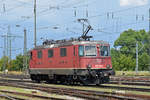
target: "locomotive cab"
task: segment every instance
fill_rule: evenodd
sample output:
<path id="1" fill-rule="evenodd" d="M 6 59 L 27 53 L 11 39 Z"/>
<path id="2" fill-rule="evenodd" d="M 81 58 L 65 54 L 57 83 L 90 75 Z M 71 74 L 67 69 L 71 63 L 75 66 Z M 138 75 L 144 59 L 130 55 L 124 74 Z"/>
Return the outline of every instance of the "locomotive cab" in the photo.
<path id="1" fill-rule="evenodd" d="M 89 78 L 90 79 L 86 79 L 86 83 L 87 82 L 91 83 L 100 84 L 109 82 L 109 77 L 110 75 L 114 75 L 115 74 L 112 68 L 110 52 L 110 46 L 107 44 L 103 45 L 103 44 L 87 44 L 83 45 L 79 45 L 78 50 L 80 62 L 79 61 L 80 65 L 79 63 L 81 69 L 87 69 L 81 71 L 84 77 L 85 76 Z M 85 79 L 81 79 L 84 80 L 85 80 Z"/>
<path id="2" fill-rule="evenodd" d="M 100 68 L 103 69 L 112 69 L 111 60 L 110 52 L 110 48 L 108 44 L 108 46 L 94 45 L 79 45 L 78 49 L 79 53 L 80 65 L 81 68 L 85 68 L 90 67 L 92 69 L 96 69 L 94 68 L 98 69 Z"/>

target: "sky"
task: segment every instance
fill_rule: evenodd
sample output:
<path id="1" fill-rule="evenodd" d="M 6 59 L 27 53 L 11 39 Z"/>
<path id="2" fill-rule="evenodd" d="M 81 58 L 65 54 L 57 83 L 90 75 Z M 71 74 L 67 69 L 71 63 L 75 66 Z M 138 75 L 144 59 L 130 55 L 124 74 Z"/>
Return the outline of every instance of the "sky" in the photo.
<path id="1" fill-rule="evenodd" d="M 56 40 L 61 39 L 68 39 L 72 37 L 79 37 L 82 33 L 82 25 L 76 19 L 83 18 L 87 18 L 89 22 L 93 29 L 88 33 L 94 37 L 92 40 L 102 40 L 106 41 L 110 43 L 112 48 L 114 42 L 119 36 L 122 32 L 126 30 L 131 29 L 137 30 L 144 29 L 148 31 L 149 24 L 148 20 L 149 14 L 148 12 L 150 7 L 150 0 L 37 0 L 37 43 L 38 45 L 42 44 L 42 41 L 46 39 L 52 39 Z M 34 0 L 0 0 L 0 35 L 6 35 L 8 32 L 8 26 L 10 26 L 10 34 L 20 37 L 12 38 L 12 56 L 14 59 L 16 55 L 23 53 L 23 31 L 25 27 L 27 30 L 27 46 L 28 50 L 34 47 L 34 23 L 33 10 Z M 3 56 L 4 38 L 0 37 L 0 58 Z"/>

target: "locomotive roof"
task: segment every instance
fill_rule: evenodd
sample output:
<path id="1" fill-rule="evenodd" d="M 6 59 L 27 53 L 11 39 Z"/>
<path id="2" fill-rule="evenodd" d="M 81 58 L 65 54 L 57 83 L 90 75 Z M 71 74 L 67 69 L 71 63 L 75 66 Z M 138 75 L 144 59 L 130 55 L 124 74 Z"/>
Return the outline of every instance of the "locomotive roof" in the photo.
<path id="1" fill-rule="evenodd" d="M 109 43 L 105 41 L 65 41 L 67 42 L 63 42 L 59 43 L 61 42 L 52 44 L 44 45 L 37 46 L 33 49 L 39 49 L 50 48 L 61 47 L 65 46 L 78 45 L 90 44 L 90 45 L 94 44 L 98 44 L 109 45 Z"/>

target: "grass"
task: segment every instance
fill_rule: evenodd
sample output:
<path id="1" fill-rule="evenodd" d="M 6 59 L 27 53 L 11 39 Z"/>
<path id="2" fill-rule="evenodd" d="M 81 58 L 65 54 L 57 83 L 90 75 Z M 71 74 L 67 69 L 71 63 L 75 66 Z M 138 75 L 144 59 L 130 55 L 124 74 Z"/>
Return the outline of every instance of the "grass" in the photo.
<path id="1" fill-rule="evenodd" d="M 20 71 L 8 71 L 7 75 L 8 74 L 20 75 L 24 73 Z M 2 71 L 0 71 L 0 74 L 4 74 L 4 72 Z"/>
<path id="2" fill-rule="evenodd" d="M 116 71 L 116 76 L 150 76 L 150 71 L 140 71 L 137 73 L 134 71 Z"/>
<path id="3" fill-rule="evenodd" d="M 23 74 L 23 72 L 19 71 L 8 71 L 8 74 L 12 74 L 17 75 Z"/>

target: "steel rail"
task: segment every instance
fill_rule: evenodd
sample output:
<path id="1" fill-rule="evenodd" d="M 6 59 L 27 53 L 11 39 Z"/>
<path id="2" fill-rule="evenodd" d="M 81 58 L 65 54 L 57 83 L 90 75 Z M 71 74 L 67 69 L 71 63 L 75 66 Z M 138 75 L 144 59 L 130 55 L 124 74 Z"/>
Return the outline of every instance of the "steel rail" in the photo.
<path id="1" fill-rule="evenodd" d="M 0 92 L 5 93 L 10 93 L 11 94 L 24 96 L 29 97 L 42 99 L 51 100 L 51 99 L 54 100 L 66 100 L 64 99 L 56 98 L 44 96 L 42 96 L 31 94 L 25 93 L 15 92 L 4 90 L 0 90 Z M 16 98 L 18 99 L 12 99 L 15 97 L 9 97 L 11 96 L 3 95 L 6 97 L 11 100 L 26 100 L 24 99 L 18 98 L 20 99 Z"/>
<path id="2" fill-rule="evenodd" d="M 22 88 L 34 89 L 39 90 L 46 92 L 59 94 L 62 95 L 67 95 L 71 96 L 84 98 L 89 99 L 100 99 L 95 97 L 99 97 L 111 98 L 117 98 L 124 99 L 122 98 L 126 99 L 125 98 L 127 99 L 127 96 L 126 97 L 124 93 L 120 98 L 120 94 L 121 95 L 120 93 L 118 97 L 118 93 L 112 93 L 104 92 L 88 91 L 82 90 L 62 88 L 46 86 L 45 88 L 45 86 L 35 85 L 35 84 L 33 85 L 31 81 L 30 83 L 32 84 L 24 84 L 27 83 L 25 82 L 18 80 L 18 81 L 6 79 L 6 80 L 4 79 L 0 81 L 0 85 L 10 86 Z M 150 89 L 136 88 L 126 87 L 110 86 L 105 86 L 101 85 L 99 86 L 82 86 L 85 87 L 89 87 L 104 88 L 113 89 L 124 90 L 137 91 L 146 92 L 150 92 Z M 142 95 L 138 96 L 138 95 L 134 96 L 131 97 L 142 97 Z M 128 99 L 133 99 L 133 100 L 136 98 L 132 98 L 128 97 Z M 145 98 L 147 98 L 146 95 Z M 128 95 L 130 94 L 126 94 L 127 95 Z M 149 97 L 150 99 L 150 96 L 148 96 Z M 30 82 L 27 82 L 28 83 Z M 144 98 L 144 95 L 143 96 Z"/>
<path id="3" fill-rule="evenodd" d="M 3 84 L 2 82 L 2 85 L 9 86 L 11 86 L 21 88 L 33 89 L 42 91 L 50 93 L 53 93 L 61 95 L 67 95 L 75 97 L 84 98 L 90 100 L 99 100 L 100 98 L 102 99 L 106 98 L 104 99 L 108 98 L 108 99 L 112 98 L 110 99 L 120 100 L 124 99 L 129 100 L 136 100 L 136 98 L 134 97 L 130 97 L 123 95 L 119 94 L 119 96 L 117 93 L 103 92 L 92 91 L 86 90 L 73 89 L 67 88 L 50 87 L 48 86 L 42 86 L 30 84 L 19 83 L 17 84 L 7 83 Z M 0 84 L 1 86 L 1 81 Z"/>

